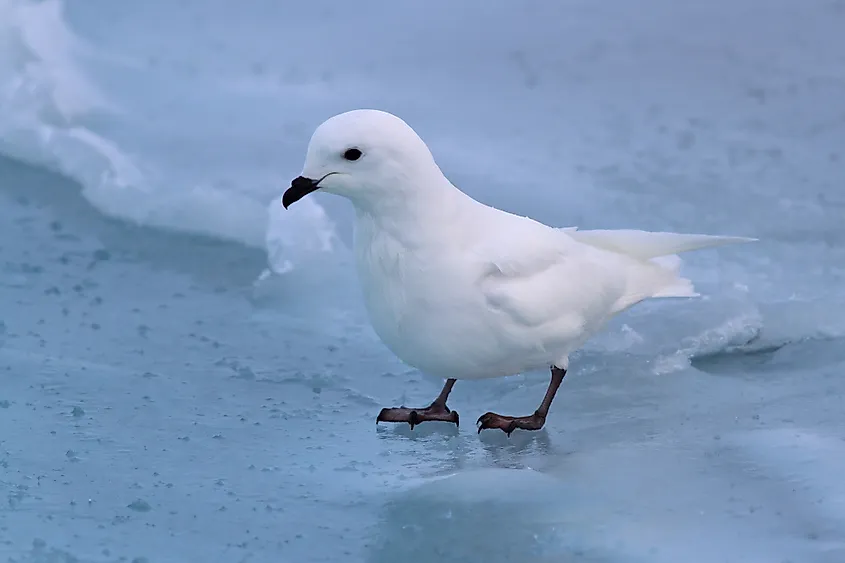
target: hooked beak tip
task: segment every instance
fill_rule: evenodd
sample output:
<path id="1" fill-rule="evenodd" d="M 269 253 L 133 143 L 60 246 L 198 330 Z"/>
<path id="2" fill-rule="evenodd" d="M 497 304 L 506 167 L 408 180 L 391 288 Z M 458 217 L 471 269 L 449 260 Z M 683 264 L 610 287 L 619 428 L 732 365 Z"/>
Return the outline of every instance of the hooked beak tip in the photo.
<path id="1" fill-rule="evenodd" d="M 312 179 L 300 176 L 292 180 L 290 188 L 285 191 L 282 198 L 282 205 L 286 210 L 294 203 L 319 188 L 319 182 Z"/>

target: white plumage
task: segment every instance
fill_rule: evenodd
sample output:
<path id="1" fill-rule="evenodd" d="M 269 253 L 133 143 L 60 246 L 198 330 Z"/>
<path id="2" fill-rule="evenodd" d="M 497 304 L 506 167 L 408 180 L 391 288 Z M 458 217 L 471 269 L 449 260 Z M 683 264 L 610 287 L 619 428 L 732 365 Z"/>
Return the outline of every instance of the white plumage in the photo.
<path id="1" fill-rule="evenodd" d="M 697 296 L 690 281 L 679 276 L 676 253 L 750 240 L 746 238 L 622 230 L 583 230 L 553 227 L 482 204 L 457 189 L 441 172 L 424 142 L 400 119 L 387 113 L 373 110 L 357 110 L 333 117 L 321 125 L 310 140 L 302 178 L 321 179 L 319 189 L 349 198 L 356 210 L 355 255 L 366 306 L 376 333 L 401 360 L 432 375 L 461 380 L 504 376 L 553 365 L 566 370 L 569 355 L 605 325 L 610 318 L 646 298 Z M 361 152 L 355 161 L 343 157 L 352 148 Z"/>

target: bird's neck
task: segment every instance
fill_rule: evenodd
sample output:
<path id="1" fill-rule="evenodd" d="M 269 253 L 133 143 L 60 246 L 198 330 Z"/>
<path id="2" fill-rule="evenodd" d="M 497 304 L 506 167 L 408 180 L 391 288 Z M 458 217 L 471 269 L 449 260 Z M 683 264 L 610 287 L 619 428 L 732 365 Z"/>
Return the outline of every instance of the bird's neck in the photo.
<path id="1" fill-rule="evenodd" d="M 455 229 L 461 229 L 461 215 L 466 207 L 469 198 L 444 178 L 440 182 L 409 190 L 390 198 L 380 198 L 376 201 L 353 201 L 359 230 L 363 229 L 370 232 L 388 236 L 396 241 L 409 248 L 454 236 Z"/>

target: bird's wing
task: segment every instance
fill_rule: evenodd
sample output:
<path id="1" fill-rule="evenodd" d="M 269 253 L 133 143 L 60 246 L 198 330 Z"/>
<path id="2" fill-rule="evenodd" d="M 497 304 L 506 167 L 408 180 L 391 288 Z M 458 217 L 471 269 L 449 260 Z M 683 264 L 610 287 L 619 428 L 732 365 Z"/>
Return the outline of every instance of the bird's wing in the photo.
<path id="1" fill-rule="evenodd" d="M 505 315 L 515 324 L 528 328 L 564 324 L 573 330 L 583 329 L 596 319 L 604 319 L 613 310 L 614 305 L 625 292 L 627 282 L 624 259 L 616 259 L 614 255 L 573 240 L 566 231 L 552 228 L 530 220 L 514 221 L 492 237 L 488 236 L 478 243 L 473 254 L 481 268 L 481 288 L 489 307 Z"/>
<path id="2" fill-rule="evenodd" d="M 630 229 L 614 230 L 580 230 L 576 227 L 569 227 L 560 229 L 579 242 L 614 252 L 626 255 L 639 260 L 646 260 L 673 255 L 684 252 L 732 244 L 752 242 L 757 239 L 744 237 L 664 232 L 655 232 Z"/>

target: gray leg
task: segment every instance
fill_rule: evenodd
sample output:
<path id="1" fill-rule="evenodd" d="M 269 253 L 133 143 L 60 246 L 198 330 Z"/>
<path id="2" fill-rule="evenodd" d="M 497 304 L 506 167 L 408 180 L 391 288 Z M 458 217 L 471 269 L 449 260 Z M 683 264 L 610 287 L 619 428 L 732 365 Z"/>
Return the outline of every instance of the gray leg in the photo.
<path id="1" fill-rule="evenodd" d="M 563 380 L 567 370 L 551 366 L 551 379 L 545 395 L 539 407 L 532 415 L 519 417 L 504 416 L 488 411 L 477 420 L 479 434 L 483 429 L 492 428 L 498 428 L 502 430 L 509 436 L 517 428 L 528 430 L 539 430 L 544 426 L 545 420 L 557 391 Z"/>

